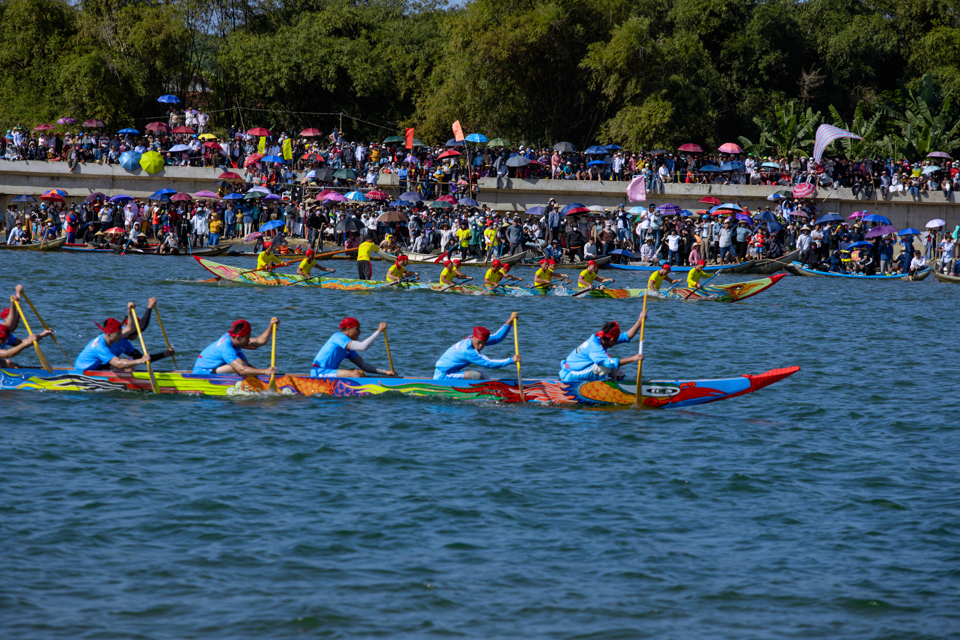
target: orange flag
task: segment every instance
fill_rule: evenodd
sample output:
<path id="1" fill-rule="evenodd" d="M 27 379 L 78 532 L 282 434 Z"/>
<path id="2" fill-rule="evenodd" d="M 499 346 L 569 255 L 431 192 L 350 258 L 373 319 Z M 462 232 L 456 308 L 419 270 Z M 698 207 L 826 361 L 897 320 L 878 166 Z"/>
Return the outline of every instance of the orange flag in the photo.
<path id="1" fill-rule="evenodd" d="M 412 150 L 414 143 L 414 128 L 407 128 L 405 131 L 405 147 Z"/>
<path id="2" fill-rule="evenodd" d="M 455 140 L 459 142 L 464 141 L 465 137 L 459 120 L 458 120 L 453 123 L 452 127 L 454 135 Z"/>

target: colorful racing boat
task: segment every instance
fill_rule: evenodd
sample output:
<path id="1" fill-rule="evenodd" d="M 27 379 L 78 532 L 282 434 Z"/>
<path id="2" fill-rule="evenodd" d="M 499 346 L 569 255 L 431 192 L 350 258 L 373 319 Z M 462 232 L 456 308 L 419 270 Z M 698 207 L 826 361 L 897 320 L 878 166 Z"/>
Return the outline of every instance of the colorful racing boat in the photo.
<path id="1" fill-rule="evenodd" d="M 503 286 L 492 289 L 480 285 L 407 282 L 392 284 L 382 281 L 345 279 L 319 276 L 308 278 L 294 274 L 267 271 L 249 270 L 214 262 L 196 256 L 197 261 L 206 269 L 219 278 L 233 283 L 273 286 L 283 286 L 292 285 L 348 291 L 407 290 L 422 290 L 467 295 L 490 296 L 549 296 L 571 297 L 580 292 L 579 289 L 556 286 L 548 288 L 531 288 L 511 286 Z M 754 296 L 771 287 L 787 274 L 776 274 L 770 277 L 746 282 L 726 284 L 708 284 L 696 290 L 678 287 L 661 291 L 641 289 L 597 288 L 579 297 L 596 298 L 641 298 L 646 291 L 653 297 L 697 301 L 734 302 Z"/>
<path id="2" fill-rule="evenodd" d="M 276 380 L 278 394 L 293 396 L 361 397 L 394 394 L 464 400 L 612 407 L 632 406 L 636 399 L 636 382 L 599 381 L 567 383 L 558 380 L 524 379 L 521 391 L 516 378 L 484 380 L 442 380 L 407 378 L 353 378 L 317 379 L 304 375 L 277 375 Z M 798 366 L 770 370 L 761 374 L 714 380 L 651 380 L 642 382 L 642 405 L 649 408 L 687 407 L 731 398 L 753 392 L 775 383 L 797 372 Z M 0 390 L 61 391 L 124 391 L 152 393 L 151 382 L 148 372 L 89 371 L 81 373 L 67 369 L 54 369 L 51 374 L 43 369 L 0 369 Z M 243 377 L 236 375 L 203 375 L 184 372 L 154 372 L 160 394 L 247 397 L 268 393 L 269 376 Z"/>

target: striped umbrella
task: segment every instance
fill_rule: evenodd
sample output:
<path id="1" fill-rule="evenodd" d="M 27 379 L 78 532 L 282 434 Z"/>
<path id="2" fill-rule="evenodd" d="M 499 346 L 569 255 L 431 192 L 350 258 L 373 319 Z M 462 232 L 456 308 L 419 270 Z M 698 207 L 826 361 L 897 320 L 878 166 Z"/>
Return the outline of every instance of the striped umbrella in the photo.
<path id="1" fill-rule="evenodd" d="M 797 185 L 793 189 L 792 194 L 794 198 L 803 198 L 811 196 L 815 192 L 816 186 L 810 183 L 802 183 Z"/>
<path id="2" fill-rule="evenodd" d="M 680 207 L 674 204 L 670 203 L 666 203 L 657 207 L 657 210 L 661 215 L 666 216 L 680 215 L 682 211 Z"/>

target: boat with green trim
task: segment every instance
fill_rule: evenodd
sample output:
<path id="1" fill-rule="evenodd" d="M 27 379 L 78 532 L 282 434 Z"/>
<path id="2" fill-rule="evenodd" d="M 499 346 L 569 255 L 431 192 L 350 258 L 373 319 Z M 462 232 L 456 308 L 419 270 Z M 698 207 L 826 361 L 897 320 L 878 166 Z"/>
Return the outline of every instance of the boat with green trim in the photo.
<path id="1" fill-rule="evenodd" d="M 424 290 L 445 293 L 485 296 L 547 296 L 572 297 L 582 290 L 557 286 L 547 288 L 531 288 L 511 286 L 501 286 L 494 289 L 479 285 L 406 282 L 391 284 L 384 281 L 344 279 L 319 275 L 311 278 L 277 271 L 248 270 L 195 257 L 199 264 L 219 278 L 233 283 L 269 286 L 301 286 L 348 291 L 409 290 Z M 697 301 L 735 302 L 754 296 L 771 287 L 786 274 L 776 274 L 770 277 L 746 282 L 726 284 L 708 284 L 695 290 L 680 286 L 662 291 L 642 289 L 598 288 L 580 296 L 584 298 L 638 298 L 647 293 L 652 297 Z"/>
<path id="2" fill-rule="evenodd" d="M 319 379 L 304 375 L 278 375 L 276 379 L 277 393 L 286 396 L 366 397 L 393 394 L 463 400 L 611 407 L 628 407 L 634 405 L 636 398 L 636 381 L 599 381 L 568 383 L 557 380 L 523 379 L 522 391 L 515 377 L 486 380 L 442 380 L 411 378 L 351 378 Z M 649 408 L 686 407 L 732 398 L 757 391 L 797 373 L 799 366 L 771 370 L 757 375 L 746 374 L 736 378 L 709 380 L 649 380 L 642 383 L 642 405 Z M 67 369 L 54 369 L 52 373 L 39 369 L 0 369 L 0 390 L 45 391 L 119 391 L 152 393 L 150 375 L 145 371 L 96 371 L 78 372 Z M 159 393 L 202 396 L 247 397 L 268 394 L 269 376 L 205 375 L 182 372 L 158 372 L 154 374 Z"/>

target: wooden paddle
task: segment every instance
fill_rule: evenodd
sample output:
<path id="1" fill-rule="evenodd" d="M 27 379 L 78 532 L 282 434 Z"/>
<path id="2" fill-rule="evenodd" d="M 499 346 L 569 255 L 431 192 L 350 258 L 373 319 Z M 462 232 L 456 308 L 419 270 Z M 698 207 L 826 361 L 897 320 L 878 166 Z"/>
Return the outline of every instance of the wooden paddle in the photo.
<path id="1" fill-rule="evenodd" d="M 33 343 L 39 360 L 42 367 L 49 373 L 53 373 L 53 369 L 39 345 L 39 341 L 35 340 Z M 18 301 L 14 298 L 14 303 L 20 316 L 21 320 L 29 334 L 33 333 L 23 312 Z"/>
<path id="2" fill-rule="evenodd" d="M 154 314 L 156 315 L 157 321 L 163 335 L 168 350 L 172 350 L 170 342 L 166 333 L 159 312 L 159 310 L 155 305 L 154 310 Z M 175 355 L 171 353 L 171 358 L 175 367 L 175 369 L 179 369 L 175 357 Z"/>
<path id="3" fill-rule="evenodd" d="M 385 345 L 387 353 L 389 365 L 390 365 L 390 371 L 395 373 L 394 365 L 393 365 L 391 352 L 390 349 L 389 342 L 386 329 L 384 329 L 383 334 L 385 341 Z"/>
<path id="4" fill-rule="evenodd" d="M 135 306 L 132 301 L 128 306 L 129 315 L 133 320 L 136 327 L 143 354 L 148 355 L 138 317 L 135 311 Z M 152 369 L 152 365 L 148 358 L 147 363 L 146 362 L 152 389 L 154 394 L 159 394 L 160 392 Z"/>
<path id="5" fill-rule="evenodd" d="M 271 367 L 276 367 L 276 331 L 277 325 L 272 323 L 272 338 L 271 361 Z M 272 373 L 270 379 L 268 387 L 268 392 L 277 393 L 277 387 L 274 373 Z"/>
<path id="6" fill-rule="evenodd" d="M 707 279 L 704 283 L 699 285 L 696 289 L 691 289 L 686 295 L 683 299 L 684 300 L 688 299 L 690 295 L 691 295 L 696 291 L 705 287 L 708 282 L 717 276 L 721 272 L 716 272 L 714 275 Z"/>
<path id="7" fill-rule="evenodd" d="M 636 395 L 634 405 L 634 409 L 639 409 L 642 404 L 642 357 L 638 362 L 638 370 L 636 386 Z M 641 322 L 640 340 L 639 341 L 638 353 L 642 356 L 643 354 L 643 347 L 645 328 L 645 322 L 646 318 L 645 316 Z M 647 291 L 644 292 L 643 309 L 642 309 L 645 313 L 647 304 Z"/>
<path id="8" fill-rule="evenodd" d="M 521 398 L 521 402 L 525 403 L 525 396 L 521 372 L 521 365 L 518 359 L 517 363 L 518 379 L 518 384 Z M 517 323 L 518 317 L 514 316 L 513 320 L 515 344 L 515 354 L 519 357 L 518 331 L 517 328 Z"/>
<path id="9" fill-rule="evenodd" d="M 50 330 L 52 332 L 52 330 L 43 319 L 40 315 L 37 310 L 25 293 L 21 291 L 20 295 L 28 304 L 40 321 L 44 329 Z M 66 360 L 69 361 L 70 359 L 67 355 L 54 334 L 51 332 L 51 335 L 63 354 Z"/>

